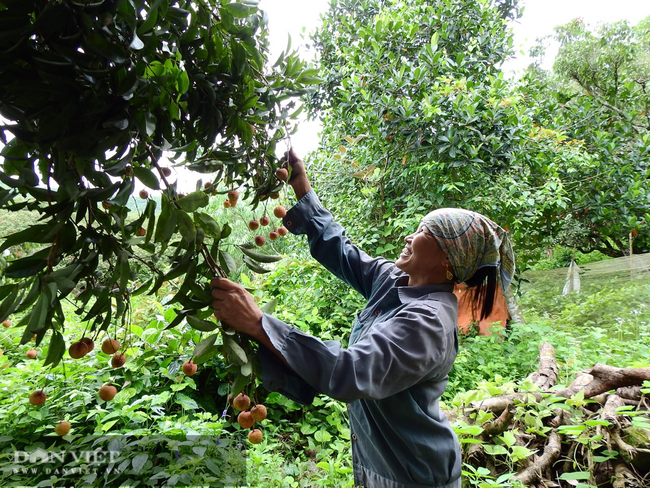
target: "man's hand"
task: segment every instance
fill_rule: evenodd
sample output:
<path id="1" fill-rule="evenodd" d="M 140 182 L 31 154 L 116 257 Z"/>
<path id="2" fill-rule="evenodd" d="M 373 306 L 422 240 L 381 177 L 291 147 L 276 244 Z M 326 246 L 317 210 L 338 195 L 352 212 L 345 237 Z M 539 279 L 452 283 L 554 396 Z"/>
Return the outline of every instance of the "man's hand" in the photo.
<path id="1" fill-rule="evenodd" d="M 238 331 L 248 335 L 259 341 L 266 335 L 263 330 L 261 320 L 263 313 L 254 300 L 252 296 L 244 287 L 225 278 L 215 278 L 211 280 L 213 302 L 212 305 L 215 317 Z"/>
<path id="2" fill-rule="evenodd" d="M 297 198 L 300 199 L 311 190 L 311 185 L 308 179 L 304 163 L 301 158 L 296 155 L 296 154 L 292 147 L 289 151 L 287 151 L 281 161 L 286 161 L 285 166 L 288 166 L 291 170 L 290 178 L 288 183 L 291 185 Z"/>

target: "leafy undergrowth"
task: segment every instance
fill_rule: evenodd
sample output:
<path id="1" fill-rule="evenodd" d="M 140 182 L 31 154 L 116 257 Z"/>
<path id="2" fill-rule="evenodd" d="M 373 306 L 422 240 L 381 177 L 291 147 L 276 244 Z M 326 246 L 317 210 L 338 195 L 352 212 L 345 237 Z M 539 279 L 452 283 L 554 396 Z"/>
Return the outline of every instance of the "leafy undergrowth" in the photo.
<path id="1" fill-rule="evenodd" d="M 56 367 L 43 366 L 48 346 L 20 345 L 21 329 L 0 327 L 0 431 L 0 486 L 42 486 L 202 486 L 230 472 L 232 486 L 295 487 L 352 487 L 352 465 L 345 404 L 318 396 L 311 407 L 303 407 L 281 396 L 258 387 L 255 401 L 266 403 L 270 416 L 259 425 L 265 436 L 259 445 L 248 444 L 245 431 L 235 423 L 236 413 L 227 403 L 229 383 L 224 363 L 217 357 L 200 366 L 197 375 L 187 378 L 180 369 L 202 335 L 184 324 L 167 329 L 176 314 L 160 299 L 150 297 L 134 303 L 130 328 L 132 339 L 125 351 L 128 359 L 124 367 L 115 369 L 99 347 L 78 361 L 67 357 Z M 515 486 L 514 478 L 533 451 L 543 452 L 549 427 L 561 435 L 561 457 L 552 481 L 561 487 L 599 485 L 601 481 L 586 478 L 594 463 L 614 465 L 624 452 L 608 444 L 598 410 L 593 400 L 575 395 L 558 399 L 553 394 L 530 401 L 526 397 L 515 405 L 511 427 L 486 439 L 484 423 L 494 420 L 494 412 L 475 410 L 469 418 L 466 414 L 469 404 L 511 393 L 537 394 L 524 379 L 538 368 L 539 345 L 545 341 L 556 347 L 557 386 L 570 384 L 579 372 L 599 362 L 618 367 L 650 367 L 650 330 L 640 326 L 631 334 L 604 327 L 582 326 L 576 307 L 585 306 L 597 315 L 598 301 L 587 297 L 566 300 L 565 307 L 552 317 L 535 317 L 529 324 L 514 324 L 493 337 L 462 336 L 458 358 L 450 377 L 443 407 L 448 411 L 464 447 L 464 486 L 484 488 Z M 305 330 L 334 339 L 346 334 L 343 325 L 359 303 L 354 295 L 335 303 L 317 273 L 311 273 L 310 296 L 278 308 L 278 313 Z M 11 470 L 24 468 L 25 458 L 43 448 L 56 453 L 62 446 L 77 453 L 101 448 L 107 435 L 120 446 L 119 456 L 103 469 L 56 472 L 57 458 L 39 466 L 26 480 Z M 290 290 L 299 285 L 290 273 L 284 273 L 271 289 L 278 298 L 292 296 Z M 66 318 L 66 341 L 80 338 L 85 326 L 72 312 Z M 635 427 L 646 433 L 646 413 L 624 411 L 624 428 Z M 106 383 L 118 386 L 118 394 L 109 402 L 100 400 L 96 391 Z M 560 408 L 567 412 L 562 428 L 549 426 L 548 412 Z M 43 406 L 29 405 L 28 394 L 43 387 L 48 397 Z M 73 428 L 62 439 L 53 433 L 56 423 L 68 420 Z M 609 302 L 621 303 L 625 289 L 609 295 Z M 31 347 L 37 351 L 36 359 L 28 359 L 25 354 Z M 151 444 L 146 452 L 135 451 L 144 443 Z M 525 444 L 519 432 L 536 441 Z M 74 466 L 87 467 L 81 459 Z M 647 293 L 642 287 L 633 293 Z"/>

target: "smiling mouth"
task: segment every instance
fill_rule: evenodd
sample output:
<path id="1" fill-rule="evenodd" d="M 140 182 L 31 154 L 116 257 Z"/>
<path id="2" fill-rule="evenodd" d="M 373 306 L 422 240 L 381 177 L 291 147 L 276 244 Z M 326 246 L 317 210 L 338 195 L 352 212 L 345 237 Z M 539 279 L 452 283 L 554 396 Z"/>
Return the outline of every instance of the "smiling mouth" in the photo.
<path id="1" fill-rule="evenodd" d="M 404 248 L 401 254 L 403 256 L 407 257 L 411 255 L 411 251 L 409 249 L 405 248 Z"/>

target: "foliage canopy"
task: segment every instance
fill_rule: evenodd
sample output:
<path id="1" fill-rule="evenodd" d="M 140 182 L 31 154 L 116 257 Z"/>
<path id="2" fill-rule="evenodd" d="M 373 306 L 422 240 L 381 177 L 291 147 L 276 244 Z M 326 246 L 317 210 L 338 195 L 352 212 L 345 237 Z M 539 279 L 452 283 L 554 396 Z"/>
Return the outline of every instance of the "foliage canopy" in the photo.
<path id="1" fill-rule="evenodd" d="M 254 0 L 233 3 L 225 0 L 103 0 L 93 1 L 1 0 L 0 9 L 0 115 L 8 122 L 0 128 L 3 161 L 0 170 L 0 209 L 38 211 L 40 221 L 4 239 L 0 251 L 25 242 L 36 244 L 36 251 L 9 264 L 3 272 L 8 281 L 0 286 L 0 321 L 15 313 L 22 313 L 23 343 L 35 336 L 38 344 L 52 329 L 50 352 L 45 363 L 57 364 L 65 350 L 62 332 L 65 320 L 60 303 L 75 291 L 78 310 L 95 334 L 113 324 L 128 323 L 130 298 L 137 293 L 155 293 L 165 281 L 180 278 L 184 283 L 174 298 L 178 314 L 171 327 L 188 317 L 205 332 L 209 305 L 208 281 L 213 275 L 232 272 L 234 259 L 218 246 L 232 231 L 203 210 L 212 196 L 236 189 L 254 204 L 281 186 L 274 173 L 278 163 L 275 152 L 277 142 L 291 132 L 295 99 L 315 83 L 314 72 L 292 52 L 283 53 L 272 67 L 268 61 L 267 19 Z M 206 174 L 206 187 L 199 181 L 195 192 L 181 196 L 164 162 L 168 158 L 176 167 Z M 132 220 L 127 204 L 139 186 L 161 192 L 160 209 L 150 197 L 143 213 Z M 215 353 L 213 334 L 211 344 L 204 344 L 201 353 Z M 136 272 L 138 265 L 148 270 L 149 279 Z"/>

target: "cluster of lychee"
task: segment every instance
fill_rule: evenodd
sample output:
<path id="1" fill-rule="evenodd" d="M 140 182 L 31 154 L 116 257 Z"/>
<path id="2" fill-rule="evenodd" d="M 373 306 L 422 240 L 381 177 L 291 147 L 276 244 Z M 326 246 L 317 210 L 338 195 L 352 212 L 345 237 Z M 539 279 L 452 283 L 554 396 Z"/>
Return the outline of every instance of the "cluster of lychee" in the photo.
<path id="1" fill-rule="evenodd" d="M 114 339 L 108 338 L 103 341 L 101 349 L 106 354 L 112 354 L 111 365 L 115 368 L 122 367 L 126 361 L 125 355 L 117 352 L 120 347 L 120 342 Z M 75 359 L 79 359 L 83 357 L 93 350 L 95 345 L 92 339 L 85 337 L 70 345 L 68 352 L 71 358 Z M 100 399 L 106 402 L 110 401 L 117 395 L 117 388 L 109 383 L 101 387 L 98 391 L 98 395 Z M 29 403 L 36 406 L 44 405 L 48 395 L 41 389 L 31 393 L 29 397 Z M 55 433 L 61 436 L 66 435 L 71 428 L 70 423 L 66 421 L 61 421 L 55 427 Z M 36 350 L 30 349 L 25 355 L 30 359 L 34 359 L 37 355 Z"/>
<path id="2" fill-rule="evenodd" d="M 256 231 L 262 226 L 267 226 L 272 222 L 268 216 L 264 215 L 258 220 L 251 220 L 248 224 L 249 230 Z M 273 241 L 277 239 L 281 236 L 286 236 L 288 232 L 287 228 L 283 226 L 279 226 L 268 233 L 268 238 Z M 284 217 L 287 212 L 284 206 L 279 205 L 274 208 L 273 212 L 274 216 L 280 219 Z M 266 237 L 263 235 L 257 234 L 254 239 L 255 245 L 262 247 L 266 242 Z"/>
<path id="3" fill-rule="evenodd" d="M 249 410 L 251 402 L 250 398 L 246 394 L 240 393 L 233 399 L 232 404 L 235 409 L 240 411 L 237 418 L 237 421 L 241 428 L 250 430 L 248 434 L 248 440 L 253 444 L 257 444 L 261 443 L 263 436 L 262 432 L 259 428 L 251 429 L 256 422 L 260 422 L 267 418 L 267 408 L 262 404 L 258 404 Z"/>
<path id="4" fill-rule="evenodd" d="M 111 364 L 114 368 L 122 367 L 126 361 L 126 356 L 117 352 L 121 345 L 119 341 L 115 339 L 108 338 L 103 341 L 101 348 L 102 352 L 109 355 L 112 355 Z M 85 337 L 71 344 L 68 350 L 70 357 L 74 359 L 81 359 L 94 349 L 95 345 L 92 339 Z"/>

